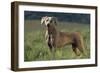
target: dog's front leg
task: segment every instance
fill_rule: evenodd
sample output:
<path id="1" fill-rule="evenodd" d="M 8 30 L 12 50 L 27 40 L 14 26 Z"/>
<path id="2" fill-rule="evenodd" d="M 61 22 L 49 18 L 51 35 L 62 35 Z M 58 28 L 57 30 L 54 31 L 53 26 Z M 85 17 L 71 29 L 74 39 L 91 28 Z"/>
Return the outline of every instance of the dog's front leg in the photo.
<path id="1" fill-rule="evenodd" d="M 48 31 L 45 32 L 45 36 L 46 44 L 48 42 L 49 34 L 48 36 Z"/>
<path id="2" fill-rule="evenodd" d="M 48 45 L 50 50 L 52 54 L 52 58 L 54 61 L 55 57 L 55 51 L 56 51 L 53 44 L 54 44 L 54 40 L 52 35 L 49 35 L 48 41 Z"/>

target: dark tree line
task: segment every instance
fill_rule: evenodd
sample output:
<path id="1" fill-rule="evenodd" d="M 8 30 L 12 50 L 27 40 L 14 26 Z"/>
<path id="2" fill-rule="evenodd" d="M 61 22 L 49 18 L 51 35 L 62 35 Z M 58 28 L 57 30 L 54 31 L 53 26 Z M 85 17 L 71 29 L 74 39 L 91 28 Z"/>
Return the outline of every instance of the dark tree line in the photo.
<path id="1" fill-rule="evenodd" d="M 39 19 L 40 21 L 41 17 L 46 16 L 52 16 L 57 17 L 58 21 L 62 21 L 71 22 L 81 23 L 90 24 L 90 14 L 74 13 L 65 13 L 51 12 L 38 12 L 30 11 L 26 11 L 25 10 L 24 15 L 25 20 L 30 20 Z"/>

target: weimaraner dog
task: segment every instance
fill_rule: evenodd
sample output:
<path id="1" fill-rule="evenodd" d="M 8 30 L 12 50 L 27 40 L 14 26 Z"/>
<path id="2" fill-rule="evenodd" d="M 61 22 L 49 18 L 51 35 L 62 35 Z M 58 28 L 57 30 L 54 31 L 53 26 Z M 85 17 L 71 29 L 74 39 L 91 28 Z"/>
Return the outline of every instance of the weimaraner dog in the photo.
<path id="1" fill-rule="evenodd" d="M 75 32 L 71 33 L 65 32 L 59 32 L 56 27 L 57 23 L 58 25 L 57 18 L 56 17 L 52 17 L 44 16 L 46 17 L 42 17 L 41 22 L 42 25 L 43 23 L 46 27 L 46 29 L 45 38 L 49 48 L 50 48 L 51 51 L 53 51 L 57 49 L 58 48 L 60 48 L 64 46 L 69 44 L 72 45 L 72 48 L 74 52 L 76 55 L 81 55 L 76 51 L 78 50 L 82 53 L 84 54 L 84 50 L 83 52 L 84 48 L 83 38 L 82 35 L 81 36 L 80 32 Z"/>

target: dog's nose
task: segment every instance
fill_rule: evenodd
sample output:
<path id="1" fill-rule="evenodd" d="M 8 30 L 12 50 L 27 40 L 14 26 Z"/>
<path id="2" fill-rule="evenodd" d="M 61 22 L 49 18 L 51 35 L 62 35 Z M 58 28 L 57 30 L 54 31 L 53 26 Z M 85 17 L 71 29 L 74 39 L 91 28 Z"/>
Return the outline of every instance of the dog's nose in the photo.
<path id="1" fill-rule="evenodd" d="M 50 27 L 50 24 L 47 24 L 47 27 Z"/>

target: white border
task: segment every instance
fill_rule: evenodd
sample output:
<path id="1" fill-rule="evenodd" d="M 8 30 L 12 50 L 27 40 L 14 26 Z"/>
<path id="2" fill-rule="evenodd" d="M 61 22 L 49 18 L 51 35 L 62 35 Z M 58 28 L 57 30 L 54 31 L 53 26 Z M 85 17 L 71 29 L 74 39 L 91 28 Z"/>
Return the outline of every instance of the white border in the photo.
<path id="1" fill-rule="evenodd" d="M 54 7 L 50 7 L 44 6 L 46 7 L 42 6 L 30 6 L 20 5 L 19 8 L 19 24 L 18 22 L 19 28 L 19 46 L 18 51 L 19 49 L 19 56 L 18 54 L 19 60 L 18 58 L 19 62 L 18 60 L 19 64 L 19 68 L 28 68 L 29 66 L 29 68 L 33 67 L 32 68 L 37 67 L 41 67 L 56 66 L 71 65 L 76 65 L 91 64 L 95 64 L 95 43 L 94 45 L 95 41 L 94 43 L 95 39 L 95 36 L 92 35 L 95 35 L 95 10 L 91 9 L 86 9 L 68 8 Z M 59 60 L 51 61 L 38 61 L 28 62 L 24 62 L 24 12 L 25 10 L 30 11 L 41 11 L 48 12 L 46 11 L 53 12 L 58 12 L 73 13 L 87 13 L 91 15 L 91 22 L 90 26 L 91 24 L 90 28 L 91 34 L 90 32 L 91 38 L 90 36 L 91 40 L 91 47 L 90 45 L 91 49 L 91 55 L 90 59 L 86 59 L 72 60 L 61 60 L 57 61 Z"/>

